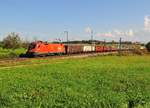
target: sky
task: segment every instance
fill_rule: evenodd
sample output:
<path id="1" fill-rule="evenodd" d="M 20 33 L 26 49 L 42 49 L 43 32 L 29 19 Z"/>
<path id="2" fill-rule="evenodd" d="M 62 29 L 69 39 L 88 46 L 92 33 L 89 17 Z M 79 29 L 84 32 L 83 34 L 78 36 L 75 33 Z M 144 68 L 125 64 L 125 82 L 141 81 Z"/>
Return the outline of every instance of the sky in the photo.
<path id="1" fill-rule="evenodd" d="M 0 0 L 0 38 L 1 40 L 5 37 L 11 32 L 15 32 L 19 34 L 23 39 L 28 40 L 39 39 L 37 40 L 51 41 L 55 40 L 59 38 L 65 41 L 66 37 L 64 31 L 69 31 L 69 40 L 75 40 L 90 39 L 90 35 L 92 30 L 94 33 L 94 39 L 101 40 L 105 39 L 109 41 L 114 40 L 118 40 L 121 36 L 123 40 L 130 41 L 135 41 L 146 42 L 150 41 L 150 0 Z"/>

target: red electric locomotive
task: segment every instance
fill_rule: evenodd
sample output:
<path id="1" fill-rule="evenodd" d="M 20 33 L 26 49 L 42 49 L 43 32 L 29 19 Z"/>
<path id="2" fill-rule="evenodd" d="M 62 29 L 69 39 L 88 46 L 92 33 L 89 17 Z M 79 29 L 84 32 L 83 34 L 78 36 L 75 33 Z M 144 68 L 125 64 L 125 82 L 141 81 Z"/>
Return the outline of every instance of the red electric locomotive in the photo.
<path id="1" fill-rule="evenodd" d="M 45 43 L 41 41 L 36 41 L 38 42 L 32 42 L 29 46 L 28 50 L 26 54 L 28 56 L 44 56 L 49 55 L 60 54 L 64 54 L 65 52 L 65 48 L 63 44 L 57 44 L 49 43 Z"/>

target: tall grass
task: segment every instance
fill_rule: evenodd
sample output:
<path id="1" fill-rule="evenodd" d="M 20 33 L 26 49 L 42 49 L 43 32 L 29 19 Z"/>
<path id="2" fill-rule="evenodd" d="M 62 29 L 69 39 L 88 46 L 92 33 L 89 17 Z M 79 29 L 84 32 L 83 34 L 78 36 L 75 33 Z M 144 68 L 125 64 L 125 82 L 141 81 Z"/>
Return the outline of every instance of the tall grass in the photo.
<path id="1" fill-rule="evenodd" d="M 95 57 L 79 59 L 52 60 L 45 60 L 42 61 L 36 60 L 32 63 L 40 62 L 40 64 L 35 66 L 31 63 L 24 67 L 16 67 L 18 68 L 11 67 L 7 69 L 1 68 L 0 71 L 0 107 L 11 107 L 18 108 L 16 107 L 24 108 L 28 107 L 39 108 L 51 107 L 52 108 L 56 107 L 63 108 L 61 107 L 70 108 L 70 107 L 77 108 L 134 108 L 149 108 L 150 106 L 150 60 L 150 56 L 140 56 L 120 57 L 114 56 L 112 57 Z M 48 63 L 45 65 L 45 61 Z"/>

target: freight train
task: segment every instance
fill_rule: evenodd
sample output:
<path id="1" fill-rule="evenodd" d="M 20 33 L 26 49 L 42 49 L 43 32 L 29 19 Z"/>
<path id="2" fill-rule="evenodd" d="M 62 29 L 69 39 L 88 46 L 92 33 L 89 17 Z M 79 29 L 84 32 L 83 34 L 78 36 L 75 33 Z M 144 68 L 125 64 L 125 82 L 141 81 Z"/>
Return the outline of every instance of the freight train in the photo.
<path id="1" fill-rule="evenodd" d="M 110 52 L 117 51 L 117 49 L 115 48 L 110 47 L 112 46 L 105 46 L 97 45 L 77 44 L 63 44 L 57 43 L 59 44 L 51 43 L 47 43 L 40 41 L 36 41 L 38 42 L 33 42 L 30 44 L 26 53 L 26 56 L 32 57 L 41 56 L 57 55 L 72 54 L 90 53 L 95 52 Z"/>

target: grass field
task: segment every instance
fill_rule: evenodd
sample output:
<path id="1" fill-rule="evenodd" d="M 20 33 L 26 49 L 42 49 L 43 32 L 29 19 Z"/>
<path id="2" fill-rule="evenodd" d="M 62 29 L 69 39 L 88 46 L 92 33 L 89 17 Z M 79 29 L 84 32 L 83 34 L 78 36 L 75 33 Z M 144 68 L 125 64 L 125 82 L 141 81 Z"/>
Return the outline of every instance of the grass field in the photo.
<path id="1" fill-rule="evenodd" d="M 46 59 L 28 60 L 15 63 L 8 63 L 4 62 L 0 64 L 0 107 L 23 108 L 46 108 L 50 107 L 55 108 L 55 107 L 60 108 L 72 108 L 70 107 L 77 108 L 128 108 L 150 108 L 150 56 L 126 56 L 122 57 L 116 56 L 104 56 L 102 57 L 81 58 L 67 59 Z"/>

